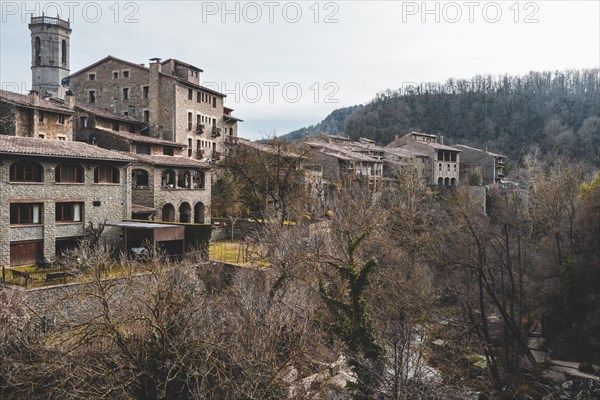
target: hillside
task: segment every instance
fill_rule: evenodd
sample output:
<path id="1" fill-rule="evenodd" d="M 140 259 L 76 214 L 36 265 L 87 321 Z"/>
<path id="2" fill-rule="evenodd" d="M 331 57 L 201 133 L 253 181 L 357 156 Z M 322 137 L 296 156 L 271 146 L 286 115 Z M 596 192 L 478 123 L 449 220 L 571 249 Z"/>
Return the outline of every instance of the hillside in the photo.
<path id="1" fill-rule="evenodd" d="M 280 139 L 291 142 L 300 140 L 308 136 L 314 136 L 320 133 L 337 134 L 343 134 L 346 120 L 351 114 L 363 108 L 362 104 L 353 106 L 337 109 L 327 116 L 324 120 L 317 124 L 302 128 L 281 136 L 278 138 Z"/>
<path id="2" fill-rule="evenodd" d="M 413 130 L 436 134 L 445 133 L 448 143 L 459 143 L 493 149 L 517 160 L 533 146 L 539 146 L 543 153 L 552 153 L 600 165 L 600 69 L 595 69 L 531 72 L 523 76 L 501 76 L 479 75 L 469 80 L 461 79 L 450 79 L 443 85 L 425 85 L 406 90 L 388 90 L 379 94 L 366 106 L 336 110 L 321 123 L 313 126 L 295 131 L 285 136 L 286 140 L 297 140 L 304 136 L 322 131 L 329 133 L 342 133 L 354 139 L 368 137 L 383 145 L 391 142 L 395 135 L 400 135 Z M 345 127 L 341 130 L 341 119 L 345 115 Z"/>

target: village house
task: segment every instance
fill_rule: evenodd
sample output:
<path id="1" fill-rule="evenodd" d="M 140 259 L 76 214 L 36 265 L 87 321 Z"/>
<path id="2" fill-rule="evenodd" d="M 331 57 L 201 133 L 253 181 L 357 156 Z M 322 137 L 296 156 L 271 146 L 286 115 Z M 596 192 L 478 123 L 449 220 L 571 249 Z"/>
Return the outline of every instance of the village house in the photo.
<path id="1" fill-rule="evenodd" d="M 506 156 L 460 144 L 451 146 L 461 151 L 460 164 L 460 170 L 461 180 L 476 185 L 482 184 L 485 185 L 500 183 L 506 177 L 505 173 L 506 163 Z"/>
<path id="2" fill-rule="evenodd" d="M 319 137 L 311 138 L 299 145 L 308 151 L 306 156 L 312 164 L 317 164 L 322 165 L 323 171 L 323 179 L 327 182 L 345 182 L 350 183 L 364 178 L 375 190 L 383 179 L 383 153 L 375 148 L 368 149 L 364 147 L 353 147 L 353 143 L 350 139 L 339 136 L 329 135 L 320 135 Z"/>
<path id="3" fill-rule="evenodd" d="M 461 150 L 443 144 L 443 135 L 439 136 L 439 143 L 436 135 L 415 132 L 411 132 L 401 137 L 396 136 L 395 140 L 387 145 L 386 147 L 394 149 L 403 149 L 412 152 L 422 154 L 427 156 L 426 167 L 425 165 L 423 176 L 428 176 L 429 180 L 428 184 L 442 186 L 455 186 L 459 185 L 460 179 L 460 156 Z"/>
<path id="4" fill-rule="evenodd" d="M 187 152 L 186 157 L 217 160 L 222 152 L 224 140 L 230 137 L 237 137 L 237 123 L 243 121 L 232 115 L 233 109 L 224 106 L 225 95 L 201 85 L 200 75 L 203 71 L 196 66 L 173 59 L 162 61 L 158 58 L 151 59 L 148 67 L 111 56 L 108 56 L 64 78 L 62 82 L 74 93 L 77 105 L 90 106 L 146 124 L 146 129 L 138 132 L 145 135 L 166 140 L 186 146 Z"/>
<path id="5" fill-rule="evenodd" d="M 97 226 L 102 223 L 121 220 L 130 216 L 130 205 L 131 191 L 127 166 L 135 160 L 125 154 L 78 142 L 3 135 L 0 138 L 0 233 L 0 265 L 8 266 L 33 265 L 43 257 L 53 258 L 66 249 L 76 246 L 79 240 L 83 238 L 86 227 L 91 223 Z M 108 229 L 104 232 L 107 238 L 119 239 L 121 229 Z"/>

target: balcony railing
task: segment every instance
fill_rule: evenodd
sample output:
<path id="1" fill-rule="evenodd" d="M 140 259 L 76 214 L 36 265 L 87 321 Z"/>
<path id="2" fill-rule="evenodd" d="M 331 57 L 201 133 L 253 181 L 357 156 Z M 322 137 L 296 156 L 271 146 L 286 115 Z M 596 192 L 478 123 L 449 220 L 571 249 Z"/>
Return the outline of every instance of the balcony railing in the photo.
<path id="1" fill-rule="evenodd" d="M 215 137 L 219 137 L 221 134 L 221 128 L 213 127 L 212 130 L 212 136 Z"/>

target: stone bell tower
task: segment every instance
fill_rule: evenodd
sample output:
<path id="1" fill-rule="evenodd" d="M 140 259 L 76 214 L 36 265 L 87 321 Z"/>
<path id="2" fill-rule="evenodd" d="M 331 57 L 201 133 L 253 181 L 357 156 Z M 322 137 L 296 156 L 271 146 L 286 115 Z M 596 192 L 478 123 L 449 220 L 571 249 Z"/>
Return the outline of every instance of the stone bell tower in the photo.
<path id="1" fill-rule="evenodd" d="M 62 86 L 62 79 L 68 76 L 70 71 L 69 65 L 70 61 L 70 53 L 69 55 L 71 29 L 70 28 L 70 22 L 63 20 L 58 17 L 46 17 L 48 16 L 35 17 L 32 15 L 29 27 L 31 34 L 32 66 L 32 90 L 36 91 L 42 96 L 51 96 L 57 98 L 64 99 L 67 87 Z"/>

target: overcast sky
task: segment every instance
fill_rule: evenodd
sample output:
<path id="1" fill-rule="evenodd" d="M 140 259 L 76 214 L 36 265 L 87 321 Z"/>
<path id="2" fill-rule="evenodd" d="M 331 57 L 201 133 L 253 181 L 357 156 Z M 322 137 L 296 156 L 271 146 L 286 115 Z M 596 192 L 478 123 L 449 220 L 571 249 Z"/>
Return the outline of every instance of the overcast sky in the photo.
<path id="1" fill-rule="evenodd" d="M 477 74 L 522 74 L 532 71 L 598 67 L 600 63 L 600 1 L 458 1 L 454 2 L 418 1 L 261 1 L 253 2 L 171 1 L 99 2 L 77 1 L 37 2 L 3 1 L 0 30 L 0 80 L 3 89 L 28 91 L 31 79 L 30 39 L 27 23 L 32 12 L 71 18 L 71 73 L 110 55 L 146 65 L 151 57 L 176 58 L 202 68 L 201 83 L 228 94 L 225 105 L 235 109 L 235 115 L 245 120 L 239 127 L 240 136 L 255 139 L 266 133 L 282 134 L 318 122 L 336 108 L 366 103 L 379 92 L 416 83 L 443 82 L 450 78 L 469 78 Z"/>

